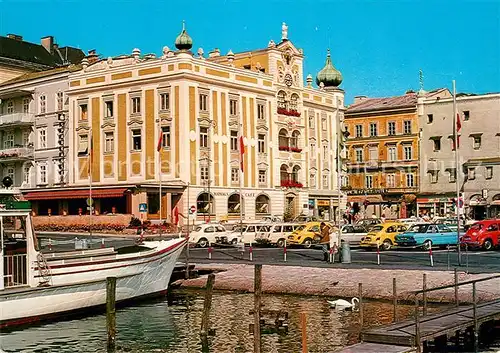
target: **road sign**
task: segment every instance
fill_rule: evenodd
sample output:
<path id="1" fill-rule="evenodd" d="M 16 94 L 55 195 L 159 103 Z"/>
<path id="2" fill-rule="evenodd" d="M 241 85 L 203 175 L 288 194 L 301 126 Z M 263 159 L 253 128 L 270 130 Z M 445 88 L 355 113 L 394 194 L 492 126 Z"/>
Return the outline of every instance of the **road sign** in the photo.
<path id="1" fill-rule="evenodd" d="M 190 205 L 189 213 L 191 214 L 195 214 L 196 212 L 196 206 L 192 205 L 191 207 Z"/>
<path id="2" fill-rule="evenodd" d="M 90 198 L 87 198 L 86 203 L 89 207 L 90 206 L 94 203 L 94 200 Z"/>
<path id="3" fill-rule="evenodd" d="M 147 204 L 145 203 L 140 203 L 139 206 L 139 212 L 147 212 Z"/>

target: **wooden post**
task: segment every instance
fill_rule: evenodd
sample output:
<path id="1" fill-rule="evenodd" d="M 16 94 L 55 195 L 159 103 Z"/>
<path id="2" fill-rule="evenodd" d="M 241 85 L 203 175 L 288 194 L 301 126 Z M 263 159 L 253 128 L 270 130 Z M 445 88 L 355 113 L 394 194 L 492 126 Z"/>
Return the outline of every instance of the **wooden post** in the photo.
<path id="1" fill-rule="evenodd" d="M 361 330 L 363 327 L 363 296 L 362 283 L 359 283 L 358 286 L 359 307 L 360 326 Z"/>
<path id="2" fill-rule="evenodd" d="M 261 306 L 262 284 L 262 264 L 256 264 L 254 271 L 254 353 L 261 353 L 261 339 L 260 320 Z"/>
<path id="3" fill-rule="evenodd" d="M 202 315 L 201 332 L 202 335 L 208 335 L 209 327 L 209 317 L 212 299 L 213 289 L 215 279 L 215 275 L 213 274 L 209 274 L 208 276 L 204 301 L 204 306 Z"/>
<path id="4" fill-rule="evenodd" d="M 419 302 L 418 295 L 415 295 L 415 345 L 418 353 L 422 352 L 421 349 L 420 334 L 420 330 L 419 311 Z"/>
<path id="5" fill-rule="evenodd" d="M 423 277 L 423 316 L 426 316 L 427 312 L 427 294 L 426 290 L 427 288 L 426 279 L 426 275 L 424 272 Z"/>
<path id="6" fill-rule="evenodd" d="M 394 276 L 393 281 L 393 322 L 396 322 L 397 320 L 397 290 L 396 283 L 396 279 Z"/>
<path id="7" fill-rule="evenodd" d="M 106 277 L 106 316 L 107 338 L 107 348 L 108 352 L 115 350 L 116 338 L 116 311 L 115 307 L 116 299 L 116 277 Z"/>
<path id="8" fill-rule="evenodd" d="M 474 282 L 473 285 L 473 290 L 472 294 L 473 300 L 473 311 L 474 331 L 474 352 L 477 353 L 478 351 L 478 341 L 479 331 L 478 333 L 479 327 L 477 317 L 477 307 L 476 286 L 476 282 Z"/>
<path id="9" fill-rule="evenodd" d="M 458 288 L 458 271 L 456 267 L 454 270 L 454 280 L 455 288 L 454 286 L 455 298 L 455 304 L 457 308 L 459 305 Z"/>
<path id="10" fill-rule="evenodd" d="M 306 314 L 305 312 L 301 312 L 300 315 L 301 326 L 302 338 L 302 353 L 308 353 L 307 340 L 307 319 Z"/>

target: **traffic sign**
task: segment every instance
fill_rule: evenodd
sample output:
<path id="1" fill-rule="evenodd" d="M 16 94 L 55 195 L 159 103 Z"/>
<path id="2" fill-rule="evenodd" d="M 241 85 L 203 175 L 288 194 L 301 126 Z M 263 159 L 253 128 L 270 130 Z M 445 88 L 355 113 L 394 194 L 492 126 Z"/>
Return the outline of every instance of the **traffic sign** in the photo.
<path id="1" fill-rule="evenodd" d="M 91 206 L 94 202 L 95 201 L 91 198 L 87 198 L 86 202 L 87 206 Z"/>
<path id="2" fill-rule="evenodd" d="M 139 206 L 139 212 L 147 212 L 147 204 L 145 203 L 140 203 Z"/>
<path id="3" fill-rule="evenodd" d="M 196 212 L 196 206 L 192 205 L 189 210 L 190 214 L 195 214 Z"/>

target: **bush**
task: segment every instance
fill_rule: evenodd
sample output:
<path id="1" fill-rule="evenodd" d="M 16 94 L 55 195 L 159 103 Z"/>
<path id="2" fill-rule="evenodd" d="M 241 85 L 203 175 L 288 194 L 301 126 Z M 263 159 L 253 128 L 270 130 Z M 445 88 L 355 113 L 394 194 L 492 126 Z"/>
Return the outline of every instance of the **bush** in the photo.
<path id="1" fill-rule="evenodd" d="M 129 224 L 129 228 L 136 228 L 141 226 L 142 224 L 141 220 L 135 217 L 132 217 Z"/>

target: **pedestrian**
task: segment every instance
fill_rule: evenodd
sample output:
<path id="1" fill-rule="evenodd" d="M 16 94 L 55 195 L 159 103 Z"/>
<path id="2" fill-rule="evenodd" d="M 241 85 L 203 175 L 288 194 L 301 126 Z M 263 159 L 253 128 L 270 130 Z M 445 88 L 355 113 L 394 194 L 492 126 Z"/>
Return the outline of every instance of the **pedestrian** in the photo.
<path id="1" fill-rule="evenodd" d="M 324 261 L 328 262 L 329 260 L 330 240 L 331 227 L 327 224 L 325 222 L 321 222 L 320 225 L 320 244 L 322 245 L 323 259 Z"/>
<path id="2" fill-rule="evenodd" d="M 384 212 L 381 216 L 381 222 L 384 223 L 385 223 L 386 219 Z"/>

